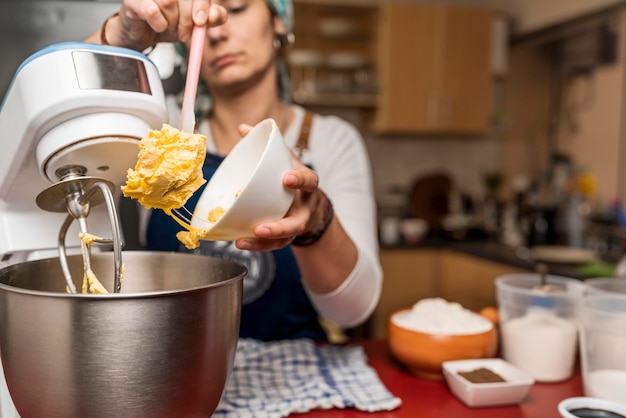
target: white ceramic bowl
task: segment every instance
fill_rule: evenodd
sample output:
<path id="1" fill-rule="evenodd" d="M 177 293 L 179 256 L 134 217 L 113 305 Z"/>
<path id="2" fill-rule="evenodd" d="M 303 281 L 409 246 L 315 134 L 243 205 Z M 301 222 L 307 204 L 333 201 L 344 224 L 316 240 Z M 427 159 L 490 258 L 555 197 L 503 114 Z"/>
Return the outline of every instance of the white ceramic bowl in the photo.
<path id="1" fill-rule="evenodd" d="M 620 404 L 610 401 L 598 398 L 590 397 L 573 397 L 562 400 L 558 405 L 558 412 L 562 418 L 577 418 L 582 417 L 607 418 L 613 418 L 626 417 L 626 405 Z M 578 410 L 578 414 L 576 414 L 576 410 Z M 583 410 L 585 414 L 583 416 Z"/>
<path id="2" fill-rule="evenodd" d="M 418 218 L 407 218 L 401 220 L 400 225 L 400 229 L 402 233 L 404 239 L 407 244 L 416 244 L 420 242 L 427 234 L 429 230 L 429 226 L 428 222 L 424 219 Z"/>
<path id="3" fill-rule="evenodd" d="M 534 379 L 524 372 L 498 357 L 489 359 L 482 359 L 447 361 L 442 364 L 445 379 L 451 392 L 460 400 L 469 407 L 479 407 L 494 406 L 518 404 L 525 399 L 534 383 Z M 473 383 L 461 376 L 458 372 L 466 372 L 475 370 L 480 368 L 486 368 L 502 377 L 506 382 L 486 383 Z"/>
<path id="4" fill-rule="evenodd" d="M 194 211 L 191 224 L 195 228 L 209 230 L 206 240 L 234 240 L 238 238 L 255 236 L 252 229 L 261 222 L 280 219 L 285 215 L 293 201 L 294 191 L 284 187 L 282 181 L 284 174 L 293 168 L 288 149 L 274 119 L 266 119 L 255 126 L 234 147 L 215 172 L 203 192 Z M 220 206 L 224 211 L 215 222 L 209 221 L 209 214 Z"/>

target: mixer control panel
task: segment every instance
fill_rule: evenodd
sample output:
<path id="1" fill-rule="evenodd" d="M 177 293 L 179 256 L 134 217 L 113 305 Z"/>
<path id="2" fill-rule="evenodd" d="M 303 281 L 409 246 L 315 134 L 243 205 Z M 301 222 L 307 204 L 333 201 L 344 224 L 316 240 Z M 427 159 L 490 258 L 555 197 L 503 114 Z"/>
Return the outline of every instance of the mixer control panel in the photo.
<path id="1" fill-rule="evenodd" d="M 114 90 L 152 94 L 150 85 L 144 62 L 131 57 L 111 55 L 86 51 L 76 51 L 72 53 L 78 84 L 81 89 L 97 89 Z"/>

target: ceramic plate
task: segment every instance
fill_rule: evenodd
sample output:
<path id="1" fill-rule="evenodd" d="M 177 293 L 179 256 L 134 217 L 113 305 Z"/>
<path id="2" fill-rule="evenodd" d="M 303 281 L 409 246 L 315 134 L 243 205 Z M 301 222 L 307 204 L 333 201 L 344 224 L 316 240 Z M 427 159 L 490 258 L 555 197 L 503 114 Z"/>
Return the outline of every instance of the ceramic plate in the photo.
<path id="1" fill-rule="evenodd" d="M 539 261 L 557 263 L 574 264 L 590 262 L 598 260 L 596 253 L 592 250 L 588 249 L 578 248 L 563 246 L 536 246 L 531 248 L 531 256 L 534 261 Z"/>

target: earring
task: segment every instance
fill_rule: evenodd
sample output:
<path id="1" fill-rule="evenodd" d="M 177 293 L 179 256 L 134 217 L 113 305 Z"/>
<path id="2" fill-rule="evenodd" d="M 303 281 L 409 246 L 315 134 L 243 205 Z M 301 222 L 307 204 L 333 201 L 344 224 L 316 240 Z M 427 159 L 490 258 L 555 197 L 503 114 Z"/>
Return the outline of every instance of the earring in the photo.
<path id="1" fill-rule="evenodd" d="M 293 32 L 291 32 L 285 35 L 276 35 L 273 41 L 273 47 L 277 50 L 281 48 L 286 45 L 292 45 L 295 41 L 295 36 Z"/>

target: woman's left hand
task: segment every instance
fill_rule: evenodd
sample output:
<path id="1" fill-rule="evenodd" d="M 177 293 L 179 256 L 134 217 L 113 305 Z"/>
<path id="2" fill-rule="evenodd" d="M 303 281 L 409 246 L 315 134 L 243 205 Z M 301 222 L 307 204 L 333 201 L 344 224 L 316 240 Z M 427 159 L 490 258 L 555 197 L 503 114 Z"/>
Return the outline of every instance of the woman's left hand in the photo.
<path id="1" fill-rule="evenodd" d="M 269 251 L 281 248 L 290 244 L 296 236 L 305 233 L 310 225 L 317 225 L 316 221 L 324 215 L 320 203 L 320 196 L 318 186 L 319 179 L 317 173 L 307 167 L 290 151 L 294 169 L 286 173 L 283 177 L 283 185 L 287 188 L 295 190 L 294 200 L 285 217 L 276 221 L 266 222 L 256 225 L 254 231 L 256 238 L 241 238 L 236 241 L 236 246 L 241 249 L 256 251 Z M 243 135 L 249 131 L 250 127 L 245 124 L 238 128 Z"/>

